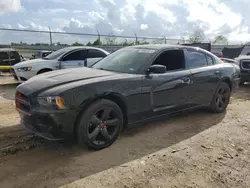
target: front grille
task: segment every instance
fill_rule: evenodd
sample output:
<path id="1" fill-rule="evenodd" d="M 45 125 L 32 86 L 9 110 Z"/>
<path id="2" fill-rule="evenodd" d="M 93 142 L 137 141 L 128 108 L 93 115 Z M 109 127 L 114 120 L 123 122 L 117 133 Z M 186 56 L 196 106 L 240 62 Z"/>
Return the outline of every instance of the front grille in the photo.
<path id="1" fill-rule="evenodd" d="M 241 65 L 243 69 L 246 69 L 250 70 L 250 61 L 242 61 Z"/>
<path id="2" fill-rule="evenodd" d="M 16 109 L 19 111 L 28 115 L 30 115 L 30 105 L 29 98 L 23 94 L 17 91 L 16 92 L 15 97 Z"/>

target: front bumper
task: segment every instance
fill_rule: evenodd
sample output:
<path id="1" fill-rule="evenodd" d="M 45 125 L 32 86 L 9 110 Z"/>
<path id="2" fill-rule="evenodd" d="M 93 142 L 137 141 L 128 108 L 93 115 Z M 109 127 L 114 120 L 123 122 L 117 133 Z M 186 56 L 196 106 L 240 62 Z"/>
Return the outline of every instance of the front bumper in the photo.
<path id="1" fill-rule="evenodd" d="M 22 83 L 26 81 L 30 78 L 36 75 L 36 72 L 31 71 L 21 72 L 20 72 L 13 68 L 11 68 L 11 73 L 14 78 L 18 83 Z"/>
<path id="2" fill-rule="evenodd" d="M 74 132 L 74 126 L 76 118 L 77 113 L 72 111 L 66 111 L 62 112 L 56 111 L 44 111 L 46 110 L 40 111 L 32 111 L 31 113 L 27 113 L 19 109 L 17 109 L 19 112 L 21 120 L 21 125 L 23 126 L 31 132 L 39 136 L 49 140 L 62 140 L 67 137 L 72 137 Z"/>

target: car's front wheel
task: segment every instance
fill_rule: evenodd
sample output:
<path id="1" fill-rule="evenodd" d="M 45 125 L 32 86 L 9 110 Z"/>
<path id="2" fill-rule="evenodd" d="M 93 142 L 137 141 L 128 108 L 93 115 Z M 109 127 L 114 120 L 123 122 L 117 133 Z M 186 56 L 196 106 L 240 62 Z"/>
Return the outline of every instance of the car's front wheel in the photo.
<path id="1" fill-rule="evenodd" d="M 231 92 L 230 88 L 228 84 L 224 82 L 221 82 L 218 86 L 215 92 L 212 100 L 210 106 L 211 111 L 216 113 L 220 113 L 224 111 L 227 107 L 230 99 L 231 93 Z"/>
<path id="2" fill-rule="evenodd" d="M 92 104 L 82 113 L 77 126 L 76 133 L 78 144 L 82 145 L 86 145 L 87 147 L 95 150 L 99 150 L 107 147 L 111 145 L 118 137 L 122 129 L 123 125 L 123 113 L 121 109 L 117 104 L 112 101 L 106 99 L 102 99 L 97 101 Z"/>

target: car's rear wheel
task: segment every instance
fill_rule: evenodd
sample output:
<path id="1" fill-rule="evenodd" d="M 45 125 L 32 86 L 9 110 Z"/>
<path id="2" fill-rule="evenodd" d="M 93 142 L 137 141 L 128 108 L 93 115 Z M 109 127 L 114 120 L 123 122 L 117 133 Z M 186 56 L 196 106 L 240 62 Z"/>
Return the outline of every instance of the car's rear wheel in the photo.
<path id="1" fill-rule="evenodd" d="M 112 101 L 103 99 L 97 101 L 92 104 L 82 113 L 77 126 L 76 133 L 78 144 L 82 145 L 86 145 L 89 149 L 99 150 L 107 147 L 113 144 L 113 143 L 118 137 L 122 129 L 123 125 L 123 115 L 122 111 L 118 105 Z"/>
<path id="2" fill-rule="evenodd" d="M 210 108 L 212 112 L 219 113 L 224 112 L 227 107 L 230 99 L 231 93 L 231 92 L 230 88 L 228 84 L 224 82 L 221 82 L 217 88 L 214 95 L 210 105 Z"/>

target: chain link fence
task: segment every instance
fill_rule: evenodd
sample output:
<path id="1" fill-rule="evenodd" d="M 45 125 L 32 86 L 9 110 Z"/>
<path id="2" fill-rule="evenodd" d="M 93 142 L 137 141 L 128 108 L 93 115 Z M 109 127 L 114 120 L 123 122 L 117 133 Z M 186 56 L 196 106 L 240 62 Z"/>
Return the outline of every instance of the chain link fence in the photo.
<path id="1" fill-rule="evenodd" d="M 71 46 L 79 46 L 83 45 L 100 47 L 112 53 L 113 52 L 123 47 L 131 45 L 156 44 L 176 44 L 190 42 L 182 38 L 167 38 L 163 36 L 159 37 L 148 37 L 138 36 L 135 34 L 132 36 L 125 36 L 113 35 L 112 33 L 106 34 L 102 34 L 98 32 L 95 34 L 79 33 L 75 33 L 56 31 L 52 31 L 48 28 L 47 30 L 42 31 L 19 29 L 14 29 L 0 28 L 0 47 L 11 47 L 17 49 L 23 56 L 27 58 L 31 57 L 34 52 L 41 50 L 49 50 L 53 51 L 64 47 Z M 213 49 L 216 51 L 220 51 L 224 45 L 218 45 Z"/>

